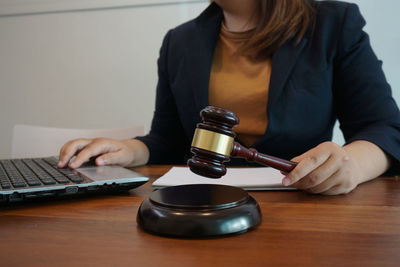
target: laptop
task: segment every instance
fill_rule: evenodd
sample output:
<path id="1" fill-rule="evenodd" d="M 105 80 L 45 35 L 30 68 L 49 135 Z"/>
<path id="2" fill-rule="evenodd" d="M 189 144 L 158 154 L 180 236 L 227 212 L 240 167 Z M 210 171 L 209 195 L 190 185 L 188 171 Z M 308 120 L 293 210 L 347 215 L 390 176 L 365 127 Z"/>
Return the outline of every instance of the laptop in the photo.
<path id="1" fill-rule="evenodd" d="M 135 172 L 119 166 L 94 166 L 93 163 L 85 164 L 79 168 L 75 169 L 64 168 L 62 169 L 57 168 L 58 157 L 46 157 L 43 158 L 5 159 L 0 161 L 0 202 L 13 202 L 43 197 L 73 195 L 78 194 L 126 191 L 139 186 L 147 182 L 149 178 Z"/>

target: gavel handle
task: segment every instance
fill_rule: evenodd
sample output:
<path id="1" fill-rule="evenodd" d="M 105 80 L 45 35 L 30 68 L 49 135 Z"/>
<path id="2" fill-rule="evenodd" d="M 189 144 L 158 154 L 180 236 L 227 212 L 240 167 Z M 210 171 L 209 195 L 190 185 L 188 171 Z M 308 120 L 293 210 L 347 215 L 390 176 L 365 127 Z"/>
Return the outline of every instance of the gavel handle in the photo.
<path id="1" fill-rule="evenodd" d="M 249 161 L 258 163 L 269 166 L 271 167 L 288 173 L 296 167 L 297 163 L 272 156 L 264 154 L 259 152 L 253 148 L 249 149 L 243 146 L 236 142 L 234 142 L 232 151 L 231 156 L 240 158 L 244 158 Z"/>

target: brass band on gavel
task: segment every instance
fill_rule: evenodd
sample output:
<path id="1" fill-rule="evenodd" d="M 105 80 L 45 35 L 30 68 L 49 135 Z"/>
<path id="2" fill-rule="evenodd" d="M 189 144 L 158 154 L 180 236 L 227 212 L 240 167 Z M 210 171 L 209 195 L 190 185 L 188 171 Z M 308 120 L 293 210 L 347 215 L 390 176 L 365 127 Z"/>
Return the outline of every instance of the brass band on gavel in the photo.
<path id="1" fill-rule="evenodd" d="M 221 154 L 228 156 L 230 156 L 233 148 L 234 138 L 230 136 L 215 132 L 199 128 L 196 128 L 191 146 L 194 147 Z"/>

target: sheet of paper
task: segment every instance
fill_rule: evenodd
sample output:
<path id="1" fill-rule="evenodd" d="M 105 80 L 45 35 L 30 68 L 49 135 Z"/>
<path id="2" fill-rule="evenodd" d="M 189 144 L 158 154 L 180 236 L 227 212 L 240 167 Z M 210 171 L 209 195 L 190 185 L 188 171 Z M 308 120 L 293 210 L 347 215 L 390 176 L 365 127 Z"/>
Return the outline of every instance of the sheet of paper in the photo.
<path id="1" fill-rule="evenodd" d="M 193 173 L 188 167 L 173 167 L 163 176 L 158 179 L 152 184 L 153 188 L 157 189 L 170 186 L 189 184 L 222 184 L 240 187 L 246 190 L 296 190 L 292 187 L 284 187 L 281 182 L 284 176 L 277 170 L 268 167 L 246 168 L 228 168 L 226 175 L 218 179 L 207 178 Z"/>

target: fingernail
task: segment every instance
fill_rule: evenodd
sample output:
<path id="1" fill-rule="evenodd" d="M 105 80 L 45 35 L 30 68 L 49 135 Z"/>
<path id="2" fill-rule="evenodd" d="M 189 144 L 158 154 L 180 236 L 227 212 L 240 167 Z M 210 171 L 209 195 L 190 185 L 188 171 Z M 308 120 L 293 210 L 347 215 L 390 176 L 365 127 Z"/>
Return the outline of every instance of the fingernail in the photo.
<path id="1" fill-rule="evenodd" d="M 77 163 L 76 162 L 72 162 L 69 166 L 69 167 L 74 168 L 76 168 Z"/>
<path id="2" fill-rule="evenodd" d="M 285 186 L 289 186 L 291 184 L 291 180 L 287 177 L 284 177 L 282 181 L 282 184 Z"/>
<path id="3" fill-rule="evenodd" d="M 102 166 L 100 165 L 104 165 L 105 161 L 103 159 L 99 158 L 97 160 L 97 165 Z"/>

